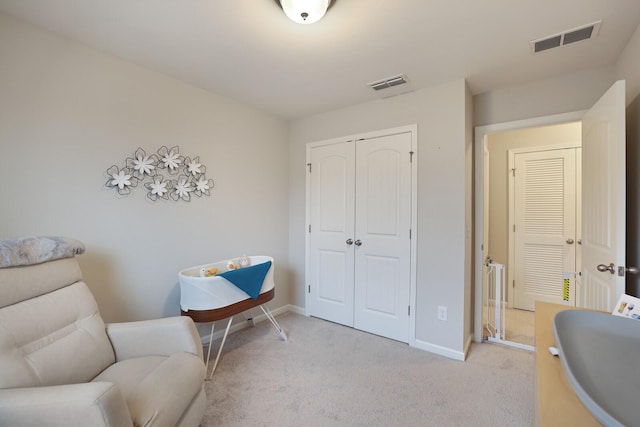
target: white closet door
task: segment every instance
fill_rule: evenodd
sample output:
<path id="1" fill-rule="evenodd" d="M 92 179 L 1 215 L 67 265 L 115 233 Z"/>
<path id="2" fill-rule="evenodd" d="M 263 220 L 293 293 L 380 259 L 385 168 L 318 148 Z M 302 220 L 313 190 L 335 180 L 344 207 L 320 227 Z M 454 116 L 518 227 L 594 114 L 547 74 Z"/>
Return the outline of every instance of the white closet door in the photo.
<path id="1" fill-rule="evenodd" d="M 570 292 L 568 301 L 564 299 L 563 288 L 564 272 L 575 272 L 576 223 L 575 178 L 575 148 L 515 154 L 515 269 L 514 307 L 534 311 L 536 300 L 574 305 L 575 292 Z"/>
<path id="2" fill-rule="evenodd" d="M 355 260 L 355 313 L 354 326 L 358 329 L 407 343 L 409 336 L 410 271 L 411 186 L 411 133 L 405 133 L 358 141 L 356 145 L 356 159 Z"/>
<path id="3" fill-rule="evenodd" d="M 355 146 L 353 142 L 314 147 L 311 152 L 310 195 L 310 222 L 311 226 L 309 254 L 309 295 L 307 299 L 309 314 L 321 318 L 349 326 L 353 326 L 354 299 L 353 276 L 353 245 L 346 242 L 354 237 Z"/>

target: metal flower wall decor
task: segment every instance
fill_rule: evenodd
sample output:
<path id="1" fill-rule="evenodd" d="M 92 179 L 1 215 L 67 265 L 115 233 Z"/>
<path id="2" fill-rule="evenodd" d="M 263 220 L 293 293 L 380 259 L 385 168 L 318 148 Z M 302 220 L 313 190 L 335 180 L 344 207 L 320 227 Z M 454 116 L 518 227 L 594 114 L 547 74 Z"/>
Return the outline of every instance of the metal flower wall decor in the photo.
<path id="1" fill-rule="evenodd" d="M 147 192 L 147 198 L 155 202 L 160 199 L 178 201 L 190 201 L 192 195 L 199 197 L 203 195 L 210 196 L 210 191 L 214 186 L 213 179 L 207 179 L 205 175 L 206 166 L 200 163 L 198 156 L 191 158 L 180 155 L 178 146 L 169 148 L 162 146 L 157 152 L 149 155 L 141 147 L 136 150 L 133 157 L 126 158 L 124 164 L 120 169 L 116 164 L 107 169 L 108 179 L 106 183 L 106 187 L 115 189 L 119 195 L 125 196 L 131 193 L 131 189 L 142 183 Z M 168 173 L 167 178 L 159 172 L 164 172 Z"/>

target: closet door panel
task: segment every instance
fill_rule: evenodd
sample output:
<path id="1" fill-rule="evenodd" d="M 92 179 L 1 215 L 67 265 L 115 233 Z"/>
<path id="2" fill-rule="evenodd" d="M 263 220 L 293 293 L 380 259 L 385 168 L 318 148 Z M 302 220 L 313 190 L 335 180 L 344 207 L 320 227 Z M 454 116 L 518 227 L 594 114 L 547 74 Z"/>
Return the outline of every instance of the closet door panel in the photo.
<path id="1" fill-rule="evenodd" d="M 310 242 L 309 289 L 308 310 L 310 315 L 353 327 L 354 290 L 353 285 L 353 245 L 346 242 L 354 236 L 354 196 L 355 186 L 354 182 L 355 152 L 353 141 L 313 148 L 311 156 L 310 191 L 311 195 L 310 206 L 310 217 L 311 231 Z"/>
<path id="2" fill-rule="evenodd" d="M 355 299 L 354 326 L 359 329 L 408 343 L 409 328 L 410 272 L 411 184 L 411 165 L 410 161 L 411 137 L 410 133 L 404 133 L 359 141 L 356 144 L 356 171 L 355 246 L 354 250 L 355 266 Z"/>

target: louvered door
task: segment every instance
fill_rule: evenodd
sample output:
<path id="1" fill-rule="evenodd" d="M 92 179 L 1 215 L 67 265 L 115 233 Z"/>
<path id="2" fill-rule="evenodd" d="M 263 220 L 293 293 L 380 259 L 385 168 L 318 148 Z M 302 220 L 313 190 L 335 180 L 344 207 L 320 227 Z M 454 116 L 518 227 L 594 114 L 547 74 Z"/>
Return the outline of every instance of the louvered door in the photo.
<path id="1" fill-rule="evenodd" d="M 514 253 L 515 259 L 513 276 L 515 281 L 514 294 L 514 307 L 527 310 L 534 310 L 535 300 L 575 305 L 575 291 L 571 288 L 568 297 L 564 290 L 564 272 L 575 272 L 576 218 L 576 152 L 574 148 L 515 154 L 515 209 Z"/>

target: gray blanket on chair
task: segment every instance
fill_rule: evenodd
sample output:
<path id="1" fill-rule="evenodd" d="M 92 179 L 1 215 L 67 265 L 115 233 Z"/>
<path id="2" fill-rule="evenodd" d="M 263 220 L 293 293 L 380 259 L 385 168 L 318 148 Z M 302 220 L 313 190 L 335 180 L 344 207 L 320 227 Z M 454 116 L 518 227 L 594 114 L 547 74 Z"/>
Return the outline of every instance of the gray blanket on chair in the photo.
<path id="1" fill-rule="evenodd" d="M 37 236 L 33 237 L 23 237 L 12 239 L 0 240 L 0 268 L 30 265 L 42 263 L 53 260 L 72 257 L 78 254 L 84 253 L 85 247 L 83 243 L 75 239 L 64 237 L 48 237 Z"/>

